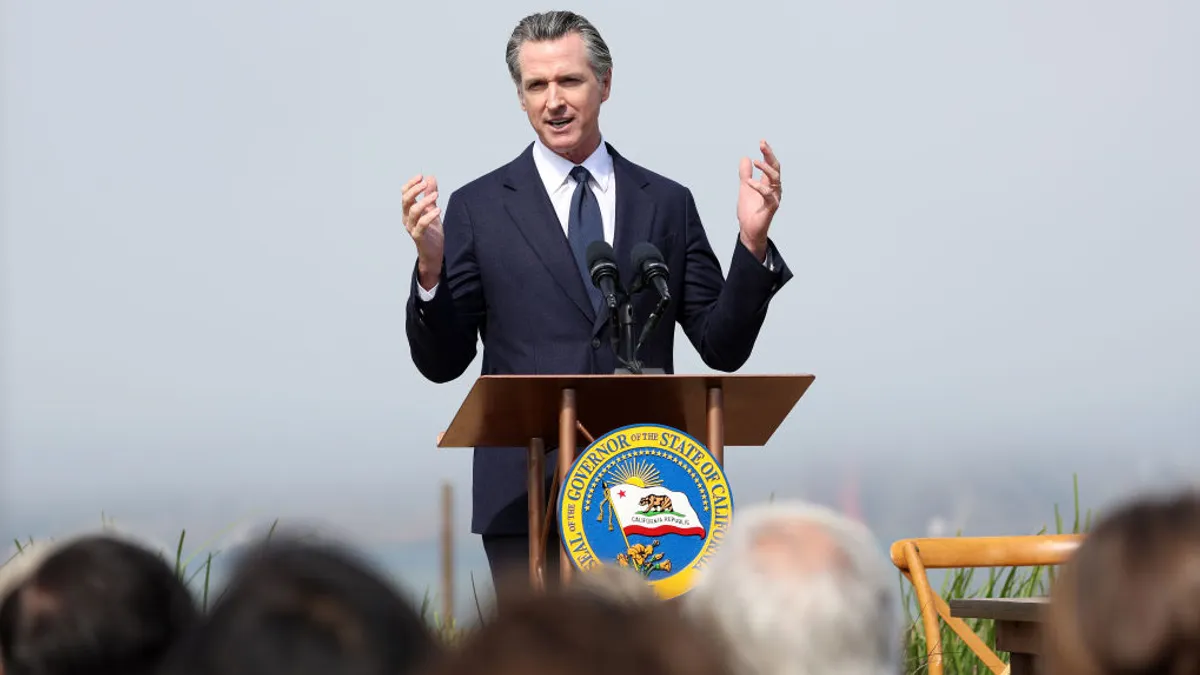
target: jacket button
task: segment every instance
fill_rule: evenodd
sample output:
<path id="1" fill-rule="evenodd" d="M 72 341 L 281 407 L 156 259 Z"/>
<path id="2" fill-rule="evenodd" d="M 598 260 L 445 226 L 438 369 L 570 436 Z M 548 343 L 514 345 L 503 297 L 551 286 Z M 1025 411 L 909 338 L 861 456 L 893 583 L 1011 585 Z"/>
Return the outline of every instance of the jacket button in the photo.
<path id="1" fill-rule="evenodd" d="M 597 338 L 593 338 L 592 342 L 591 343 L 593 349 L 599 349 L 601 344 L 600 340 Z"/>

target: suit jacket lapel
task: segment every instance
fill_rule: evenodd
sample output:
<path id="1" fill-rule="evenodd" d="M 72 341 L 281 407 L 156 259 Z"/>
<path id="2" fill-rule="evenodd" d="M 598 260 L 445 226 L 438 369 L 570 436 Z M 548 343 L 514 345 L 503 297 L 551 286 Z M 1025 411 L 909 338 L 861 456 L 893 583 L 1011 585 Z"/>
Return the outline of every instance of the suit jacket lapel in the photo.
<path id="1" fill-rule="evenodd" d="M 518 158 L 508 165 L 505 177 L 505 184 L 511 191 L 504 203 L 505 208 L 521 233 L 535 251 L 552 276 L 588 320 L 594 323 L 596 314 L 569 244 L 533 161 L 531 144 Z"/>
<path id="2" fill-rule="evenodd" d="M 630 289 L 637 275 L 636 270 L 632 269 L 630 257 L 633 246 L 639 242 L 650 241 L 655 212 L 655 201 L 643 190 L 649 181 L 636 166 L 618 154 L 611 145 L 606 145 L 613 160 L 616 190 L 614 250 L 621 273 L 623 286 L 626 290 Z M 604 310 L 595 320 L 594 331 L 598 333 L 610 317 Z"/>

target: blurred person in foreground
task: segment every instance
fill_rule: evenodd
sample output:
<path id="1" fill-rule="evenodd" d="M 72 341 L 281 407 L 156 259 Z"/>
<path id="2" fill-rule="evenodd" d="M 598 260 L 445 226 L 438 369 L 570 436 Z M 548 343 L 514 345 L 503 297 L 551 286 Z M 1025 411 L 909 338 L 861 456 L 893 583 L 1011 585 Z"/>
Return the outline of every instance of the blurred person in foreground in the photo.
<path id="1" fill-rule="evenodd" d="M 0 565 L 0 605 L 4 599 L 28 577 L 47 556 L 52 549 L 52 544 L 32 541 L 23 545 L 18 545 L 18 549 L 5 562 Z M 0 654 L 0 675 L 4 674 L 2 654 Z"/>
<path id="2" fill-rule="evenodd" d="M 0 609 L 0 651 L 4 664 L 4 675 L 148 675 L 155 672 L 170 649 L 196 622 L 200 614 L 188 589 L 161 556 L 136 543 L 109 535 L 88 535 L 58 544 L 5 599 Z"/>
<path id="3" fill-rule="evenodd" d="M 430 381 L 442 383 L 458 379 L 475 359 L 482 339 L 482 374 L 613 374 L 619 364 L 610 339 L 617 329 L 590 276 L 587 250 L 597 242 L 613 247 L 625 289 L 635 280 L 630 260 L 635 245 L 649 242 L 658 248 L 669 271 L 671 302 L 637 356 L 647 367 L 673 372 L 675 325 L 679 325 L 706 365 L 719 371 L 736 372 L 750 357 L 773 297 L 793 276 L 768 234 L 782 197 L 780 162 L 765 140 L 757 145 L 762 159 L 741 158 L 736 176 L 730 170 L 730 192 L 736 194 L 736 208 L 729 209 L 739 226 L 727 279 L 711 246 L 690 189 L 634 163 L 604 139 L 600 125 L 600 111 L 613 86 L 613 56 L 597 28 L 584 17 L 564 10 L 524 16 L 513 30 L 506 45 L 507 69 L 535 137 L 514 160 L 458 188 L 441 210 L 439 186 L 434 175 L 416 175 L 402 187 L 403 223 L 417 250 L 406 313 L 406 332 L 416 368 Z M 529 548 L 526 449 L 478 448 L 474 456 L 472 531 L 481 535 L 494 583 L 511 567 L 527 573 Z M 651 291 L 635 298 L 631 305 L 637 325 L 643 325 L 659 300 Z M 556 583 L 561 546 L 551 545 L 546 562 L 547 582 Z M 547 446 L 547 481 L 556 463 L 554 447 Z M 448 155 L 436 160 L 462 162 L 461 157 Z"/>
<path id="4" fill-rule="evenodd" d="M 613 563 L 576 571 L 570 583 L 564 587 L 550 586 L 549 591 L 555 593 L 555 597 L 564 596 L 615 605 L 620 608 L 644 606 L 661 602 L 660 598 L 642 575 L 628 568 Z M 532 592 L 528 578 L 528 572 L 520 574 L 511 569 L 497 578 L 493 585 L 494 597 L 484 621 L 493 621 L 503 608 L 503 602 L 525 597 Z"/>
<path id="5" fill-rule="evenodd" d="M 618 602 L 586 592 L 572 592 L 568 588 L 537 593 L 513 591 L 509 601 L 500 606 L 497 616 L 466 634 L 459 646 L 431 668 L 428 675 L 610 675 L 633 672 L 657 675 L 734 675 L 722 657 L 722 646 L 714 629 L 700 620 L 682 615 L 674 603 L 643 603 Z"/>
<path id="6" fill-rule="evenodd" d="M 386 578 L 348 548 L 331 542 L 274 535 L 272 539 L 254 548 L 239 561 L 226 588 L 205 621 L 171 656 L 164 673 L 179 675 L 402 675 L 415 671 L 437 651 L 437 642 L 420 615 Z"/>
<path id="7" fill-rule="evenodd" d="M 1055 582 L 1045 628 L 1044 671 L 1047 675 L 1200 675 L 1200 493 L 1194 490 L 1131 500 L 1102 517 L 1069 560 Z"/>
<path id="8" fill-rule="evenodd" d="M 796 501 L 747 506 L 738 511 L 722 545 L 683 602 L 687 612 L 713 620 L 723 633 L 733 669 L 740 675 L 895 675 L 901 671 L 900 611 L 896 579 L 887 560 L 871 533 L 860 523 L 825 508 Z"/>
<path id="9" fill-rule="evenodd" d="M 606 564 L 577 572 L 567 590 L 574 594 L 583 594 L 594 599 L 632 606 L 640 606 L 661 601 L 658 596 L 643 576 L 629 568 L 613 564 Z"/>

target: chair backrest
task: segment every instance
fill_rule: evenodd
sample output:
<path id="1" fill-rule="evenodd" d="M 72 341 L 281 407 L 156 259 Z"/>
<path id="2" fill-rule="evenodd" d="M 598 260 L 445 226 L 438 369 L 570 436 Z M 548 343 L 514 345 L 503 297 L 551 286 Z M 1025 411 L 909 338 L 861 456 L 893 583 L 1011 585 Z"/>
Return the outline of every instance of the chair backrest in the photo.
<path id="1" fill-rule="evenodd" d="M 1063 564 L 1076 549 L 1084 535 L 1061 534 L 1057 535 L 1037 535 L 903 539 L 891 545 L 890 554 L 893 564 L 903 571 L 908 569 L 903 549 L 907 543 L 912 543 L 918 551 L 922 565 L 928 569 L 951 569 L 985 567 L 1015 567 L 1056 565 Z"/>
<path id="2" fill-rule="evenodd" d="M 1009 668 L 963 620 L 951 616 L 947 603 L 932 589 L 926 574 L 926 569 L 960 569 L 964 568 L 1053 566 L 1065 563 L 1083 540 L 1083 534 L 978 537 L 928 538 L 905 539 L 894 542 L 890 549 L 891 561 L 911 582 L 916 592 L 926 639 L 928 675 L 943 675 L 940 617 L 995 675 L 1008 675 Z"/>

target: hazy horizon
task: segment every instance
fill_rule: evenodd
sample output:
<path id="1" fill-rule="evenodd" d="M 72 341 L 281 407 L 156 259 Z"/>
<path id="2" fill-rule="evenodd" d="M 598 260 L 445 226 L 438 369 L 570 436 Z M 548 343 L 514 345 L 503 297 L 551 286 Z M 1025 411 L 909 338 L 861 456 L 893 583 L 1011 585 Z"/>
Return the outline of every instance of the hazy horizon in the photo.
<path id="1" fill-rule="evenodd" d="M 916 5 L 767 3 L 745 14 L 716 4 L 616 2 L 579 9 L 598 26 L 615 55 L 613 91 L 600 116 L 604 137 L 631 160 L 689 186 L 724 271 L 733 252 L 738 160 L 766 137 L 778 152 L 789 187 L 771 233 L 796 277 L 775 299 L 746 373 L 814 373 L 815 383 L 765 449 L 730 449 L 728 471 L 740 504 L 777 496 L 857 504 L 882 537 L 938 531 L 1035 528 L 1071 499 L 1071 475 L 1078 471 L 1085 504 L 1099 508 L 1128 493 L 1200 477 L 1200 129 L 1200 4 L 1181 2 L 952 3 Z M 102 512 L 158 541 L 173 542 L 184 527 L 195 542 L 274 520 L 321 520 L 380 550 L 435 536 L 439 485 L 455 483 L 455 520 L 470 561 L 481 561 L 478 539 L 469 534 L 471 451 L 433 447 L 478 372 L 478 361 L 453 384 L 432 385 L 413 368 L 404 331 L 404 310 L 415 253 L 400 222 L 400 186 L 415 173 L 436 173 L 444 194 L 515 157 L 533 138 L 502 61 L 504 42 L 519 17 L 545 7 L 513 0 L 483 4 L 468 14 L 450 4 L 410 7 L 372 0 L 335 4 L 119 1 L 93 5 L 8 2 L 0 19 L 0 269 L 0 535 L 47 536 L 99 524 Z M 680 373 L 708 372 L 680 332 L 676 363 Z"/>

